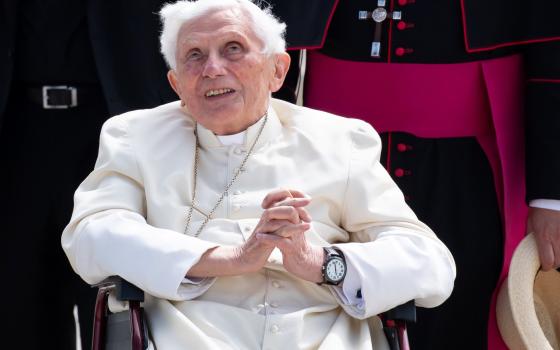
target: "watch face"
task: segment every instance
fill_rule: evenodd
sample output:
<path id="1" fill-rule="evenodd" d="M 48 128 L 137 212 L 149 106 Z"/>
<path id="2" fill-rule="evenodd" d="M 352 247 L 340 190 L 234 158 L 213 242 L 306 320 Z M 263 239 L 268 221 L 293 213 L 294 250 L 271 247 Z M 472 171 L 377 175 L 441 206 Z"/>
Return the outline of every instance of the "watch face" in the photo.
<path id="1" fill-rule="evenodd" d="M 326 274 L 326 277 L 330 280 L 334 282 L 338 282 L 342 280 L 344 278 L 345 274 L 346 267 L 342 259 L 338 258 L 333 258 L 335 259 L 330 260 L 327 265 L 325 270 Z"/>

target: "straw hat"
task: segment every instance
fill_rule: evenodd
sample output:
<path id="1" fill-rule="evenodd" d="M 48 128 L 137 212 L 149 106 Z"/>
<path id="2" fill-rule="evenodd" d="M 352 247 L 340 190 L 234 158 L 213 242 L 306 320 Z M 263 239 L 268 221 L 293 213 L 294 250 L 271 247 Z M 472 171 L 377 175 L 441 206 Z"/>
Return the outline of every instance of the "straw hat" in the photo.
<path id="1" fill-rule="evenodd" d="M 500 331 L 505 342 L 511 350 L 560 350 L 560 272 L 553 270 L 546 272 L 540 271 L 540 263 L 535 238 L 531 234 L 526 236 L 514 252 L 508 276 L 501 286 L 497 302 L 497 318 Z"/>

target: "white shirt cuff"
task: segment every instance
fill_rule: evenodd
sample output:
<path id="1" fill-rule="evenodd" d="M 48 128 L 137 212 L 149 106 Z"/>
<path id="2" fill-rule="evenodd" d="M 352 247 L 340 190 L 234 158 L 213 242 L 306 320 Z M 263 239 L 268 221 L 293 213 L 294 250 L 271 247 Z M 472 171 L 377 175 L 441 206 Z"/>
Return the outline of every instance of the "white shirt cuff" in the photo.
<path id="1" fill-rule="evenodd" d="M 340 286 L 333 286 L 332 288 L 337 294 L 342 302 L 346 305 L 353 306 L 359 310 L 363 310 L 364 306 L 364 300 L 361 296 L 361 286 L 356 269 L 350 261 L 346 260 L 347 268 L 347 272 L 342 285 Z"/>
<path id="2" fill-rule="evenodd" d="M 560 200 L 550 199 L 536 199 L 530 201 L 529 204 L 530 207 L 546 209 L 560 211 Z"/>
<path id="3" fill-rule="evenodd" d="M 201 277 L 184 277 L 181 283 L 184 284 L 200 285 L 207 278 Z"/>
<path id="4" fill-rule="evenodd" d="M 190 279 L 185 277 L 179 286 L 177 293 L 182 300 L 190 300 L 195 298 L 203 294 L 212 286 L 216 279 L 215 277 L 200 278 L 192 277 Z"/>

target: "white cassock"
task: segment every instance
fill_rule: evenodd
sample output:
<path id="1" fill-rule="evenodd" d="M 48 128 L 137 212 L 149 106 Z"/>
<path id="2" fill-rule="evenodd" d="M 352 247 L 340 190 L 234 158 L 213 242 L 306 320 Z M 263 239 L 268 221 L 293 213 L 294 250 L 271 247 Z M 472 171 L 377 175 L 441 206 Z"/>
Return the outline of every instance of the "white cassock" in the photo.
<path id="1" fill-rule="evenodd" d="M 241 174 L 198 238 L 192 236 L 202 222 L 202 214 L 194 209 L 189 235 L 183 233 L 192 196 L 195 141 L 193 120 L 174 102 L 153 109 L 134 111 L 112 118 L 105 123 L 101 133 L 99 156 L 94 170 L 76 191 L 73 216 L 62 236 L 62 245 L 75 271 L 88 283 L 94 284 L 112 275 L 119 275 L 147 292 L 145 306 L 154 343 L 158 350 L 191 349 L 371 349 L 373 342 L 382 341 L 377 334 L 371 335 L 366 319 L 413 299 L 419 307 L 433 307 L 442 303 L 452 292 L 456 266 L 450 253 L 429 228 L 419 221 L 405 202 L 402 194 L 379 162 L 381 147 L 380 138 L 370 125 L 362 121 L 337 116 L 272 99 L 265 128 Z M 186 273 L 207 249 L 220 245 L 240 245 L 250 236 L 262 213 L 261 201 L 274 188 L 298 189 L 312 196 L 312 202 L 307 208 L 313 219 L 311 229 L 304 234 L 310 243 L 322 246 L 335 245 L 343 251 L 350 268 L 343 287 L 322 286 L 296 278 L 283 269 L 281 253 L 275 249 L 265 267 L 256 273 L 236 276 L 204 279 L 196 284 L 184 280 Z M 202 212 L 209 213 L 253 142 L 264 118 L 246 130 L 244 145 L 224 146 L 212 132 L 199 125 L 200 155 L 197 191 L 198 206 Z"/>

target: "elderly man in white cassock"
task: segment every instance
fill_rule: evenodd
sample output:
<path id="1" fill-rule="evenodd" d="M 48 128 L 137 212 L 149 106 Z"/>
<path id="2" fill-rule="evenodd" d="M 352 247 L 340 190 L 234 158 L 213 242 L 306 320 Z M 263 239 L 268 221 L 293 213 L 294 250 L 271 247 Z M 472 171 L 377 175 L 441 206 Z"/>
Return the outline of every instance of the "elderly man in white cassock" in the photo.
<path id="1" fill-rule="evenodd" d="M 372 335 L 366 319 L 413 299 L 420 307 L 434 307 L 445 301 L 452 291 L 456 268 L 451 254 L 430 229 L 418 220 L 380 163 L 381 143 L 376 131 L 364 122 L 305 108 L 270 98 L 281 87 L 290 63 L 284 40 L 285 25 L 249 0 L 200 0 L 175 2 L 161 9 L 163 27 L 161 48 L 170 68 L 167 78 L 181 100 L 152 109 L 134 111 L 109 119 L 102 128 L 97 166 L 76 191 L 73 216 L 62 236 L 62 245 L 75 271 L 91 285 L 116 274 L 147 292 L 145 306 L 153 344 L 159 350 L 196 349 L 372 349 L 378 335 Z"/>

